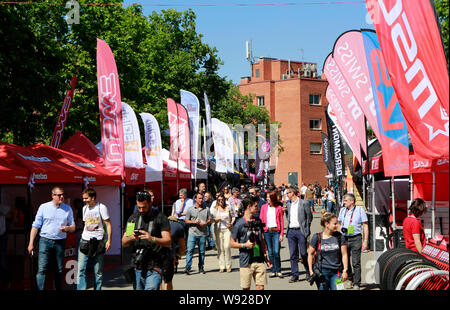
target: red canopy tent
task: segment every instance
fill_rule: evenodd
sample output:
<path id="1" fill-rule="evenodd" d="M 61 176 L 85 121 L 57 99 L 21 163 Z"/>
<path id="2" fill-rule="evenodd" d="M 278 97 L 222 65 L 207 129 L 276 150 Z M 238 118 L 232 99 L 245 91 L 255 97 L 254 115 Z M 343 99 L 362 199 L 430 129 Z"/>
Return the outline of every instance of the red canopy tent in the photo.
<path id="1" fill-rule="evenodd" d="M 82 156 L 60 149 L 54 148 L 50 146 L 39 143 L 37 143 L 28 147 L 34 150 L 37 150 L 50 156 L 62 162 L 67 165 L 72 167 L 82 172 L 84 177 L 86 177 L 88 182 L 97 185 L 120 185 L 121 181 L 120 175 L 113 174 L 100 165 L 100 164 L 93 161 L 89 160 Z"/>
<path id="2" fill-rule="evenodd" d="M 28 182 L 29 178 L 29 174 L 28 170 L 22 167 L 15 165 L 15 164 L 4 161 L 4 159 L 0 159 L 0 184 L 25 184 Z"/>

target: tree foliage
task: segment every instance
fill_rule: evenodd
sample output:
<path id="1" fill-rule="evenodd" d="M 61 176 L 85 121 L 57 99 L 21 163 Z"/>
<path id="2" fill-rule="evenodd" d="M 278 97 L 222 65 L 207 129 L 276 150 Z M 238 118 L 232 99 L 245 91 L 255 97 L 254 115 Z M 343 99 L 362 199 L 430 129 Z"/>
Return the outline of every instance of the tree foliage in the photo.
<path id="1" fill-rule="evenodd" d="M 436 11 L 437 11 L 443 37 L 443 39 L 444 49 L 447 61 L 447 65 L 449 62 L 449 0 L 435 0 Z"/>
<path id="2" fill-rule="evenodd" d="M 227 122 L 243 122 L 252 121 L 269 123 L 268 110 L 249 105 L 249 97 L 241 96 L 233 84 L 217 74 L 221 63 L 217 49 L 202 42 L 202 35 L 196 31 L 195 13 L 191 10 L 181 12 L 170 9 L 144 17 L 141 5 L 135 5 L 124 8 L 121 0 L 98 0 L 96 5 L 85 5 L 91 0 L 77 0 L 80 4 L 80 23 L 68 25 L 65 18 L 69 10 L 63 5 L 0 5 L 0 34 L 2 38 L 0 45 L 0 92 L 2 96 L 0 107 L 3 114 L 0 129 L 0 140 L 22 145 L 38 142 L 49 143 L 71 78 L 76 73 L 78 81 L 62 142 L 79 130 L 95 143 L 100 140 L 99 116 L 96 69 L 96 39 L 100 38 L 109 45 L 115 56 L 119 77 L 122 101 L 127 102 L 137 113 L 144 112 L 152 113 L 158 121 L 162 130 L 168 128 L 166 98 L 180 102 L 180 88 L 198 95 L 203 110 L 203 92 L 208 95 L 213 116 Z M 99 5 L 108 3 L 117 5 Z"/>

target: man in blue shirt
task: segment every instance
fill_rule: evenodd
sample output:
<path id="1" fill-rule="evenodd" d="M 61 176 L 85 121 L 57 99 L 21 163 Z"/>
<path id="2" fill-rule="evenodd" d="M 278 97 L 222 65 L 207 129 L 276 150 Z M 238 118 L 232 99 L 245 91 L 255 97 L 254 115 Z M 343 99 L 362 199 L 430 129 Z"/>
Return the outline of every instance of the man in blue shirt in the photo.
<path id="1" fill-rule="evenodd" d="M 350 193 L 346 193 L 343 198 L 344 207 L 340 210 L 338 218 L 338 224 L 339 228 L 343 234 L 347 243 L 349 277 L 347 288 L 351 288 L 350 285 L 352 283 L 353 289 L 359 290 L 361 283 L 361 251 L 366 250 L 368 245 L 369 231 L 367 216 L 363 208 L 355 205 L 356 200 L 354 195 Z"/>
<path id="2" fill-rule="evenodd" d="M 179 199 L 174 203 L 172 213 L 171 215 L 177 217 L 179 224 L 180 222 L 183 226 L 185 231 L 185 239 L 187 240 L 188 235 L 189 231 L 189 226 L 185 224 L 186 214 L 189 209 L 190 208 L 194 206 L 194 201 L 190 198 L 187 197 L 187 189 L 183 188 L 179 190 Z"/>
<path id="3" fill-rule="evenodd" d="M 74 221 L 73 212 L 70 206 L 64 203 L 64 190 L 60 187 L 54 187 L 52 190 L 52 201 L 40 205 L 31 229 L 28 251 L 31 256 L 34 251 L 34 242 L 38 232 L 40 230 L 39 250 L 38 259 L 38 271 L 36 276 L 37 286 L 40 291 L 44 289 L 46 273 L 49 268 L 49 263 L 51 259 L 51 255 L 55 255 L 57 267 L 57 273 L 55 277 L 55 288 L 61 291 L 63 282 L 63 264 L 65 247 L 67 232 L 74 232 L 76 227 Z"/>

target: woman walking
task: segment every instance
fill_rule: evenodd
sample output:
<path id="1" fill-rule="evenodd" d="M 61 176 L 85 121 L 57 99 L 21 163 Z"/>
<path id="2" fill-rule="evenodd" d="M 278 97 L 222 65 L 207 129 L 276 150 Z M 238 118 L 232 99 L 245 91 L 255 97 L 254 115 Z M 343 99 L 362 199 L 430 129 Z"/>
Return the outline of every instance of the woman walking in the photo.
<path id="1" fill-rule="evenodd" d="M 236 217 L 233 209 L 226 203 L 225 198 L 222 192 L 218 197 L 214 206 L 210 209 L 214 219 L 214 235 L 216 247 L 217 247 L 219 263 L 219 272 L 223 273 L 225 269 L 229 272 L 231 272 L 231 251 L 230 247 L 231 229 Z"/>
<path id="2" fill-rule="evenodd" d="M 314 276 L 313 264 L 313 260 L 318 263 L 318 268 L 322 276 L 316 278 L 316 283 L 319 290 L 337 290 L 337 284 L 336 282 L 340 277 L 343 283 L 347 280 L 348 276 L 347 272 L 348 268 L 347 245 L 343 236 L 338 230 L 338 225 L 337 216 L 333 213 L 327 212 L 323 214 L 321 221 L 321 225 L 323 228 L 323 232 L 313 235 L 308 250 L 308 264 L 310 277 Z"/>
<path id="3" fill-rule="evenodd" d="M 270 276 L 271 278 L 276 277 L 283 278 L 281 271 L 280 246 L 284 236 L 284 232 L 283 209 L 276 193 L 276 192 L 268 192 L 266 197 L 268 203 L 261 206 L 260 217 L 261 221 L 265 224 L 264 231 L 264 238 L 268 251 L 269 260 L 273 263 L 272 272 Z"/>

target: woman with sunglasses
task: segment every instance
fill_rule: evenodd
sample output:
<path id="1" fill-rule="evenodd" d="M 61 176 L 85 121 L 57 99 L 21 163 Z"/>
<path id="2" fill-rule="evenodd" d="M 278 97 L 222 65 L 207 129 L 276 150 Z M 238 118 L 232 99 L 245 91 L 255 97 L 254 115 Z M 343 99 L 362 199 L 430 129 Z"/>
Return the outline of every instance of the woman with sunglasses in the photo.
<path id="1" fill-rule="evenodd" d="M 214 235 L 216 247 L 217 247 L 219 263 L 219 272 L 223 273 L 226 268 L 227 272 L 231 272 L 231 251 L 230 247 L 231 229 L 236 217 L 234 211 L 228 204 L 223 193 L 221 193 L 211 207 L 211 212 L 213 216 L 214 220 Z"/>
<path id="2" fill-rule="evenodd" d="M 273 191 L 268 193 L 267 194 L 267 203 L 261 207 L 260 216 L 261 221 L 265 224 L 264 231 L 264 238 L 268 251 L 269 260 L 273 263 L 271 278 L 276 277 L 283 278 L 281 271 L 280 246 L 284 236 L 284 232 L 283 209 L 276 193 Z"/>

